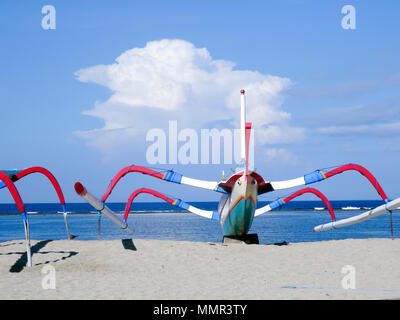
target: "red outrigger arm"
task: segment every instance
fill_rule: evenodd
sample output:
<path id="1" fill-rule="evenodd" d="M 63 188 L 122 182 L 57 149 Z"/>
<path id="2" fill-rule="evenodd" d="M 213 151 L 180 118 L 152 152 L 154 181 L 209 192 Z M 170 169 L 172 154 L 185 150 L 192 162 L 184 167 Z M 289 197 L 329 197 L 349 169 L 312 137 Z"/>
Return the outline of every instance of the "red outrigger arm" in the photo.
<path id="1" fill-rule="evenodd" d="M 325 204 L 328 209 L 331 216 L 332 220 L 335 220 L 335 215 L 332 207 L 330 203 L 326 197 L 318 190 L 313 188 L 304 188 L 283 199 L 278 198 L 278 199 L 261 208 L 257 209 L 255 213 L 255 216 L 257 216 L 270 211 L 272 210 L 280 207 L 297 197 L 306 193 L 312 193 L 319 197 Z"/>
<path id="2" fill-rule="evenodd" d="M 111 181 L 102 198 L 101 201 L 104 202 L 106 201 L 108 197 L 111 193 L 113 189 L 119 181 L 122 178 L 127 174 L 132 172 L 136 172 L 149 175 L 159 179 L 163 179 L 163 174 L 160 172 L 155 171 L 151 169 L 144 167 L 132 165 L 133 166 L 128 166 L 120 170 L 114 177 Z"/>
<path id="3" fill-rule="evenodd" d="M 142 193 L 145 193 L 150 194 L 163 200 L 173 205 L 177 204 L 177 199 L 173 199 L 166 196 L 154 190 L 146 188 L 140 188 L 136 190 L 130 195 L 130 196 L 126 205 L 124 217 L 124 220 L 127 220 L 131 207 L 132 203 L 137 196 Z"/>
<path id="4" fill-rule="evenodd" d="M 321 170 L 317 170 L 311 173 L 305 175 L 301 177 L 289 180 L 270 182 L 272 189 L 271 191 L 278 190 L 295 187 L 303 185 L 306 185 L 324 180 L 333 176 L 340 173 L 351 170 L 357 171 L 366 177 L 369 181 L 374 187 L 380 196 L 386 202 L 388 199 L 382 188 L 374 176 L 365 168 L 359 165 L 355 164 L 345 164 L 347 165 L 340 166 L 332 170 L 325 172 Z"/>
<path id="5" fill-rule="evenodd" d="M 182 175 L 172 170 L 163 170 L 157 171 L 141 166 L 132 165 L 126 167 L 119 171 L 111 181 L 101 200 L 103 202 L 105 202 L 120 179 L 126 175 L 126 174 L 135 172 L 144 174 L 152 176 L 159 179 L 180 184 L 183 184 L 206 189 L 215 191 L 223 193 L 227 193 L 222 189 L 218 187 L 218 182 L 202 180 L 194 179 L 182 176 Z"/>
<path id="6" fill-rule="evenodd" d="M 15 182 L 33 173 L 39 173 L 43 175 L 50 181 L 58 196 L 64 214 L 64 218 L 68 237 L 68 239 L 72 239 L 74 237 L 70 233 L 65 205 L 65 199 L 63 193 L 59 184 L 56 179 L 51 172 L 46 169 L 42 167 L 32 167 L 18 171 L 16 170 L 6 175 L 11 180 L 9 181 Z"/>
<path id="7" fill-rule="evenodd" d="M 51 172 L 46 169 L 42 167 L 32 167 L 20 171 L 13 176 L 12 179 L 16 181 L 17 181 L 22 178 L 33 173 L 39 173 L 43 175 L 50 181 L 58 196 L 64 215 L 65 224 L 67 233 L 68 239 L 72 239 L 76 236 L 72 236 L 70 232 L 69 227 L 65 205 L 65 199 L 63 195 L 63 193 L 60 186 L 58 182 Z"/>
<path id="8" fill-rule="evenodd" d="M 388 198 L 380 185 L 374 176 L 365 168 L 359 165 L 355 164 L 346 164 L 348 165 L 341 166 L 328 172 L 324 173 L 325 177 L 325 179 L 329 178 L 337 174 L 339 174 L 346 171 L 353 170 L 360 172 L 363 175 L 367 178 L 377 191 L 381 197 L 385 202 Z"/>
<path id="9" fill-rule="evenodd" d="M 219 219 L 219 215 L 217 211 L 210 211 L 197 208 L 185 202 L 180 199 L 176 199 L 168 197 L 152 189 L 144 188 L 139 188 L 133 192 L 130 196 L 125 208 L 124 219 L 126 221 L 130 212 L 131 207 L 132 203 L 136 197 L 140 194 L 144 193 L 152 195 L 161 199 L 173 205 L 183 209 L 201 216 L 207 218 L 217 220 Z"/>
<path id="10" fill-rule="evenodd" d="M 18 191 L 17 190 L 14 184 L 10 178 L 2 171 L 0 171 L 0 179 L 6 186 L 10 192 L 20 212 L 24 217 L 24 220 L 26 217 L 24 205 Z"/>
<path id="11" fill-rule="evenodd" d="M 31 250 L 30 243 L 30 238 L 29 223 L 27 215 L 25 211 L 24 205 L 20 196 L 14 184 L 7 174 L 6 174 L 2 171 L 0 171 L 0 181 L 2 181 L 10 192 L 23 218 L 24 227 L 26 240 L 27 250 L 27 262 L 28 268 L 32 266 Z"/>
<path id="12" fill-rule="evenodd" d="M 299 190 L 291 195 L 283 199 L 283 203 L 287 203 L 297 197 L 306 193 L 312 193 L 318 196 L 324 203 L 328 209 L 331 216 L 332 220 L 335 220 L 335 215 L 332 207 L 329 201 L 324 194 L 322 194 L 319 190 L 312 188 L 306 188 Z"/>
<path id="13" fill-rule="evenodd" d="M 61 205 L 64 206 L 65 204 L 65 200 L 60 186 L 56 179 L 47 169 L 40 167 L 33 167 L 22 170 L 15 174 L 16 179 L 12 180 L 17 181 L 22 178 L 30 174 L 35 173 L 40 173 L 47 177 L 48 179 L 52 184 L 58 196 Z"/>

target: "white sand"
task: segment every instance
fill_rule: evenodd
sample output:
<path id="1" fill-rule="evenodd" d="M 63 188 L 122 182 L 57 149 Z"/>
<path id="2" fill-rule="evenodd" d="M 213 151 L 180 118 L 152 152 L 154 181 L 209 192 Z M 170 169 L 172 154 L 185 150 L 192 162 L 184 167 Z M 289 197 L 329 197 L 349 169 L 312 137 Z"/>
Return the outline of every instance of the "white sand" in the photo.
<path id="1" fill-rule="evenodd" d="M 21 240 L 0 243 L 0 299 L 7 299 L 385 299 L 400 298 L 400 239 L 380 239 L 348 240 L 290 244 L 286 246 L 233 244 L 228 245 L 194 242 L 186 242 L 133 239 L 137 251 L 124 249 L 121 240 L 105 241 L 93 241 L 61 240 L 46 242 L 32 241 L 33 251 L 33 268 L 22 267 L 21 258 L 25 250 L 25 242 Z M 356 290 L 342 290 L 342 279 L 347 275 L 342 273 L 342 268 L 348 264 L 355 268 Z M 43 266 L 53 266 L 55 271 L 56 289 L 42 289 L 42 282 L 46 275 L 41 273 Z M 311 288 L 288 289 L 281 286 L 306 286 Z M 385 291 L 381 289 L 394 289 L 398 292 Z"/>

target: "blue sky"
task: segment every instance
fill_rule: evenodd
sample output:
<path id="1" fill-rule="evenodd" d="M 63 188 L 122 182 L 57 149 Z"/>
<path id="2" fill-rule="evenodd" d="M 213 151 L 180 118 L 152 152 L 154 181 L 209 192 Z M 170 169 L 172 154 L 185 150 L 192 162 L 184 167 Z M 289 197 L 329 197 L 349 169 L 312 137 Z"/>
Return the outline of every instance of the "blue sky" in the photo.
<path id="1" fill-rule="evenodd" d="M 200 105 L 186 103 L 185 112 L 148 108 L 137 109 L 133 114 L 141 132 L 126 139 L 116 149 L 100 146 L 103 136 L 87 139 L 78 134 L 104 128 L 110 108 L 118 108 L 108 102 L 114 93 L 112 85 L 98 85 L 105 74 L 87 75 L 87 81 L 80 80 L 76 72 L 100 65 L 111 66 L 117 58 L 135 48 L 145 48 L 149 42 L 165 39 L 178 39 L 197 48 L 206 48 L 213 61 L 226 61 L 234 63 L 234 70 L 247 71 L 264 76 L 270 75 L 289 80 L 290 84 L 275 92 L 275 99 L 265 107 L 282 112 L 274 124 L 288 129 L 279 131 L 274 141 L 266 130 L 265 137 L 259 137 L 255 150 L 255 167 L 268 180 L 292 179 L 317 169 L 351 162 L 363 165 L 375 175 L 391 198 L 399 195 L 398 187 L 400 148 L 400 78 L 398 1 L 248 1 L 57 1 L 4 1 L 0 2 L 0 91 L 1 95 L 0 142 L 2 153 L 0 168 L 5 169 L 43 166 L 52 171 L 62 186 L 67 202 L 81 202 L 73 189 L 74 181 L 80 181 L 94 193 L 100 196 L 115 173 L 122 167 L 133 163 L 147 165 L 144 153 L 149 144 L 144 138 L 146 131 L 154 127 L 168 127 L 168 120 L 178 120 L 180 126 L 198 128 L 207 123 L 188 117 L 193 112 L 202 112 L 200 102 L 211 103 L 205 96 L 194 101 Z M 125 201 L 134 189 L 141 186 L 151 187 L 189 201 L 218 199 L 218 195 L 184 186 L 171 185 L 142 176 L 127 176 L 111 197 L 109 201 Z M 346 173 L 316 185 L 329 199 L 377 199 L 376 193 L 363 177 L 353 173 Z M 41 176 L 33 176 L 19 182 L 17 186 L 25 202 L 58 201 L 55 194 Z M 232 165 L 166 165 L 158 167 L 172 168 L 190 177 L 219 180 L 223 168 L 227 173 Z M 346 30 L 341 27 L 341 8 L 348 3 L 356 8 L 356 30 Z M 41 28 L 42 7 L 49 4 L 56 8 L 56 30 L 45 30 Z M 83 113 L 94 108 L 97 103 L 104 107 L 100 116 L 91 116 Z M 209 121 L 221 120 L 219 112 L 206 111 Z M 4 188 L 0 193 L 0 202 L 13 202 Z M 260 200 L 271 200 L 286 192 L 264 195 Z M 237 117 L 238 109 L 231 109 L 227 117 Z M 292 133 L 285 141 L 281 135 Z M 142 201 L 154 200 L 143 196 Z M 151 116 L 157 121 L 152 125 Z"/>

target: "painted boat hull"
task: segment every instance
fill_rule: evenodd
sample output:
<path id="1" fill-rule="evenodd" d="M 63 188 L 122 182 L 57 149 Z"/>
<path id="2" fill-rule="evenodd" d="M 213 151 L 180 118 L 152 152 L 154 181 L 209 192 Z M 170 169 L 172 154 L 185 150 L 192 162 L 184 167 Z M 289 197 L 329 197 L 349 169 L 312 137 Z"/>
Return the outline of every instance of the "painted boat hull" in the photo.
<path id="1" fill-rule="evenodd" d="M 229 213 L 222 227 L 224 236 L 241 236 L 247 234 L 252 224 L 254 216 L 255 209 L 254 204 L 252 199 L 247 199 L 246 201 L 243 197 L 237 204 Z"/>
<path id="2" fill-rule="evenodd" d="M 222 196 L 220 201 L 218 210 L 220 214 L 220 221 L 224 237 L 225 236 L 241 236 L 247 234 L 252 224 L 257 204 L 257 182 L 253 178 L 249 176 L 249 183 L 245 176 L 241 176 L 235 183 L 231 193 Z"/>

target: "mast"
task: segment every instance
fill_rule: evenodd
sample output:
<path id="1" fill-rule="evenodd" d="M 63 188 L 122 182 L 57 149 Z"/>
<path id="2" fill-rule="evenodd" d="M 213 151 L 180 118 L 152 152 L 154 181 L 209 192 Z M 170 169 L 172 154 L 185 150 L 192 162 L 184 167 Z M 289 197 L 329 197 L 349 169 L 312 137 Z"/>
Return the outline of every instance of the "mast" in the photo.
<path id="1" fill-rule="evenodd" d="M 246 132 L 246 114 L 245 95 L 245 90 L 241 89 L 241 120 L 240 125 L 241 131 L 240 135 L 241 139 L 241 161 L 243 164 L 246 160 L 246 138 L 245 140 L 246 135 L 245 130 Z"/>

